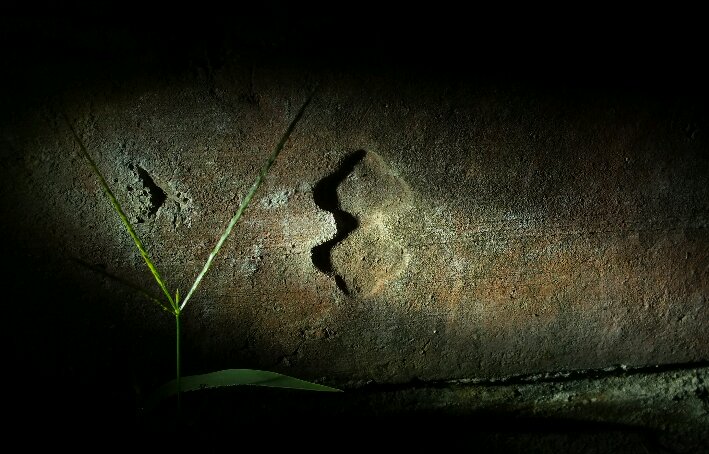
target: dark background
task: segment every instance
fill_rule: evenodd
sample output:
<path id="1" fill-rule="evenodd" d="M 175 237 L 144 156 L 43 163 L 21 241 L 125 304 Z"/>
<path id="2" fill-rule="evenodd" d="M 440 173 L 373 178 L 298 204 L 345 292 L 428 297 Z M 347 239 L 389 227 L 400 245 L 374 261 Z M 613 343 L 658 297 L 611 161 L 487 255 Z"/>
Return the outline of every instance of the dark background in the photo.
<path id="1" fill-rule="evenodd" d="M 569 10 L 541 6 L 471 5 L 464 8 L 440 2 L 419 6 L 364 1 L 321 5 L 295 2 L 261 2 L 257 5 L 242 4 L 214 5 L 202 3 L 185 9 L 166 3 L 103 2 L 99 5 L 79 2 L 9 3 L 2 6 L 2 46 L 5 65 L 4 76 L 33 87 L 33 91 L 48 92 L 84 71 L 110 70 L 119 74 L 135 74 L 157 68 L 164 69 L 209 56 L 215 66 L 222 59 L 244 55 L 291 65 L 370 71 L 394 68 L 437 76 L 462 72 L 479 79 L 526 81 L 552 86 L 644 89 L 651 93 L 706 93 L 701 17 L 690 9 L 682 10 L 641 8 L 627 9 L 596 3 Z M 41 67 L 51 72 L 36 73 Z"/>

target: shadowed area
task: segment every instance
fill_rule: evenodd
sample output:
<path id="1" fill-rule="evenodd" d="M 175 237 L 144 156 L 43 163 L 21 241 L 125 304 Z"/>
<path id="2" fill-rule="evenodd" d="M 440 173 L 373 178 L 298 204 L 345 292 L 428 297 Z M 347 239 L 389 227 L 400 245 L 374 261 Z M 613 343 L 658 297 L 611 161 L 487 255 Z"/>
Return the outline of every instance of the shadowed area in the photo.
<path id="1" fill-rule="evenodd" d="M 313 200 L 318 207 L 333 214 L 336 225 L 336 233 L 334 237 L 327 241 L 314 247 L 311 252 L 313 264 L 323 273 L 333 276 L 338 286 L 345 294 L 349 293 L 345 283 L 341 276 L 337 275 L 333 269 L 331 254 L 332 249 L 358 227 L 359 222 L 353 215 L 341 209 L 337 191 L 338 186 L 353 172 L 355 166 L 363 159 L 366 154 L 365 150 L 359 150 L 344 158 L 336 171 L 319 181 L 313 188 Z"/>
<path id="2" fill-rule="evenodd" d="M 155 183 L 153 179 L 147 171 L 139 166 L 135 166 L 135 170 L 143 184 L 150 198 L 149 216 L 154 216 L 162 205 L 164 204 L 167 197 L 166 193 Z M 133 168 L 132 164 L 129 168 Z"/>

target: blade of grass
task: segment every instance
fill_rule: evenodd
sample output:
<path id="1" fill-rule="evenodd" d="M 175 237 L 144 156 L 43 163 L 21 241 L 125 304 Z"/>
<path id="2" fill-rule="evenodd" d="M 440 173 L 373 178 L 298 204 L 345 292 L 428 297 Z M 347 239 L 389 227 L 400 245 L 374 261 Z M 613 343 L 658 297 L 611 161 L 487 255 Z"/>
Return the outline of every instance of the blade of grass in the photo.
<path id="1" fill-rule="evenodd" d="M 182 399 L 181 382 L 182 378 L 181 371 L 181 319 L 179 308 L 175 311 L 176 333 L 175 341 L 176 355 L 176 378 L 175 378 L 177 390 L 177 405 L 178 417 L 180 416 L 182 404 Z M 179 305 L 179 292 L 177 292 L 175 300 L 177 305 Z"/>
<path id="2" fill-rule="evenodd" d="M 262 168 L 251 187 L 248 193 L 231 219 L 225 231 L 221 236 L 208 258 L 203 268 L 196 278 L 188 293 L 179 307 L 180 311 L 184 308 L 199 285 L 204 276 L 210 268 L 213 261 L 231 232 L 233 228 L 240 218 L 262 183 L 267 173 L 275 161 L 312 99 L 313 93 L 305 101 Z"/>
<path id="3" fill-rule="evenodd" d="M 173 380 L 161 386 L 151 394 L 144 405 L 145 410 L 152 408 L 161 401 L 180 392 L 184 392 L 233 386 L 255 386 L 326 392 L 342 392 L 342 390 L 310 382 L 274 372 L 249 369 L 227 369 L 199 375 L 185 376 L 179 381 Z"/>
<path id="4" fill-rule="evenodd" d="M 130 282 L 108 272 L 102 268 L 88 263 L 78 258 L 72 258 L 73 261 L 89 270 L 102 275 L 105 277 L 115 281 L 143 295 L 145 298 L 154 303 L 164 310 L 173 315 L 173 311 L 167 307 L 156 297 L 146 290 Z"/>
<path id="5" fill-rule="evenodd" d="M 155 266 L 150 259 L 143 245 L 126 216 L 121 206 L 114 195 L 107 182 L 98 168 L 72 124 L 68 117 L 64 115 L 65 120 L 84 157 L 88 162 L 92 170 L 100 181 L 103 191 L 109 199 L 114 209 L 117 213 L 136 246 L 159 286 L 167 297 L 170 304 L 175 311 L 178 307 L 175 302 L 162 278 Z"/>

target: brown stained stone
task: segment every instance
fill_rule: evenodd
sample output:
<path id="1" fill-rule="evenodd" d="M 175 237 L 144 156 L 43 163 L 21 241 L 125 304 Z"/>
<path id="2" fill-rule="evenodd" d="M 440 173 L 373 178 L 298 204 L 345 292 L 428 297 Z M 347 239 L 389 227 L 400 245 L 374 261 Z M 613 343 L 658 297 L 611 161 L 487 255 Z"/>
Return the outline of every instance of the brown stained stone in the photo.
<path id="1" fill-rule="evenodd" d="M 709 359 L 707 294 L 709 290 L 709 166 L 706 116 L 696 116 L 694 104 L 602 92 L 557 92 L 520 84 L 483 84 L 467 80 L 435 82 L 389 73 L 368 76 L 320 72 L 320 89 L 274 168 L 185 312 L 186 347 L 193 365 L 268 368 L 336 384 L 495 377 L 562 370 L 693 362 Z M 6 240 L 39 267 L 88 296 L 69 305 L 102 307 L 126 329 L 169 339 L 171 326 L 139 299 L 77 268 L 63 261 L 75 256 L 151 288 L 154 284 L 74 143 L 59 111 L 68 115 L 108 179 L 171 288 L 186 291 L 267 156 L 308 93 L 312 74 L 292 69 L 245 67 L 233 62 L 205 77 L 191 74 L 169 79 L 133 78 L 109 89 L 99 82 L 69 90 L 43 108 L 21 111 L 2 127 L 7 176 L 2 183 L 4 207 L 16 226 Z M 318 206 L 312 191 L 355 152 L 363 155 L 347 174 L 329 183 L 341 210 L 356 219 L 357 226 L 329 249 L 331 271 L 313 264 L 313 249 L 335 237 L 339 227 L 331 212 Z"/>

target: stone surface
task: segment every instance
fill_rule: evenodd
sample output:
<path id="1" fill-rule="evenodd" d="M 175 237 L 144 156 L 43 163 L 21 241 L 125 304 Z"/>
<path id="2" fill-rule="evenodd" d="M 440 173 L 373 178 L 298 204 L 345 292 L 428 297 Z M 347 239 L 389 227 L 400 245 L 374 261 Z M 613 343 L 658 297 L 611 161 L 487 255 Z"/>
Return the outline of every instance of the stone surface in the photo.
<path id="1" fill-rule="evenodd" d="M 674 105 L 654 105 L 647 101 L 584 96 L 573 100 L 512 87 L 480 87 L 463 84 L 428 87 L 387 77 L 362 79 L 323 74 L 320 90 L 278 162 L 186 311 L 186 340 L 213 359 L 235 351 L 234 364 L 244 357 L 261 365 L 341 381 L 405 382 L 409 380 L 505 376 L 518 373 L 698 361 L 709 357 L 704 334 L 709 315 L 707 300 L 709 245 L 706 228 L 709 198 L 706 123 Z M 307 94 L 306 75 L 233 65 L 212 74 L 154 85 L 122 85 L 109 95 L 104 87 L 67 94 L 60 101 L 16 118 L 3 132 L 11 174 L 23 181 L 5 180 L 5 192 L 20 207 L 18 241 L 41 246 L 43 253 L 100 264 L 109 272 L 154 289 L 142 262 L 74 142 L 59 109 L 74 123 L 172 289 L 187 289 L 266 157 Z M 346 227 L 315 202 L 313 188 L 332 175 L 353 152 L 361 155 L 341 180 L 328 180 L 330 194 L 358 225 Z M 313 250 L 345 228 L 352 230 L 324 253 L 332 268 L 327 274 L 313 262 Z M 161 314 L 142 311 L 128 316 L 133 324 L 151 326 Z M 254 74 L 253 86 L 238 79 L 243 73 Z M 77 279 L 88 281 L 95 277 L 76 269 Z M 257 103 L 247 96 L 253 88 Z"/>
<path id="2" fill-rule="evenodd" d="M 37 60 L 3 88 L 7 93 L 0 131 L 0 153 L 4 175 L 0 184 L 6 261 L 16 264 L 7 281 L 30 296 L 7 309 L 15 325 L 16 361 L 31 370 L 47 367 L 87 385 L 109 370 L 144 391 L 171 376 L 171 318 L 119 284 L 77 264 L 74 258 L 146 288 L 157 288 L 71 136 L 67 121 L 73 124 L 110 184 L 172 290 L 186 292 L 264 161 L 315 84 L 318 92 L 270 174 L 184 313 L 185 371 L 189 373 L 227 367 L 259 367 L 351 388 L 373 383 L 397 384 L 458 379 L 492 379 L 522 374 L 708 361 L 709 283 L 709 119 L 704 98 L 673 87 L 555 84 L 481 76 L 473 70 L 430 72 L 415 66 L 314 66 L 231 47 L 207 46 L 156 59 L 149 47 L 133 47 L 129 44 L 95 44 L 99 50 L 110 49 L 116 61 L 84 59 L 95 50 L 90 43 L 75 54 Z"/>
<path id="3" fill-rule="evenodd" d="M 370 443 L 376 439 L 379 446 L 391 444 L 397 447 L 470 448 L 485 452 L 524 453 L 529 452 L 574 452 L 587 453 L 610 452 L 635 453 L 660 452 L 687 453 L 704 452 L 709 445 L 709 403 L 707 391 L 707 367 L 682 370 L 665 370 L 652 368 L 645 370 L 611 369 L 590 374 L 537 375 L 490 382 L 454 382 L 396 387 L 371 386 L 341 394 L 312 396 L 295 395 L 284 392 L 259 393 L 244 391 L 222 392 L 199 396 L 185 396 L 209 410 L 190 415 L 193 428 L 217 434 L 226 433 L 233 426 L 268 423 L 290 428 L 295 415 L 317 426 L 320 430 L 339 437 L 348 437 L 353 427 L 366 426 L 368 436 L 352 440 L 355 445 Z M 160 414 L 144 422 L 145 432 L 154 433 L 164 421 L 170 421 L 169 414 Z"/>

